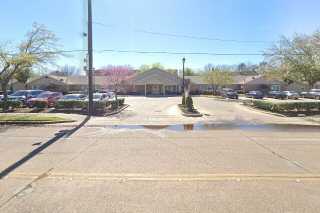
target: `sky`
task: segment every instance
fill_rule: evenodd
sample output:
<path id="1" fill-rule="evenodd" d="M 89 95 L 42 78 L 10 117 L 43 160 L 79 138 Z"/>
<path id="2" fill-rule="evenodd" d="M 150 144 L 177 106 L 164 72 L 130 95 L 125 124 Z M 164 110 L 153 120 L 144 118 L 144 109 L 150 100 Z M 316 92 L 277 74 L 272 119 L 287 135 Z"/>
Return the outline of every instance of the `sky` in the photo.
<path id="1" fill-rule="evenodd" d="M 195 69 L 200 69 L 209 63 L 217 65 L 219 64 L 258 63 L 263 60 L 263 56 L 227 56 L 172 54 L 139 54 L 131 51 L 158 52 L 171 52 L 180 53 L 193 52 L 227 54 L 240 53 L 261 53 L 268 48 L 283 35 L 289 37 L 297 33 L 309 34 L 320 28 L 319 0 L 270 0 L 266 1 L 254 0 L 136 0 L 93 0 L 94 42 L 94 67 L 99 68 L 110 64 L 115 65 L 130 65 L 136 68 L 143 64 L 150 64 L 159 62 L 167 68 L 180 69 L 182 57 L 186 57 L 186 66 Z M 83 34 L 86 30 L 86 14 L 85 10 L 86 0 L 1 0 L 0 27 L 0 43 L 9 41 L 14 45 L 23 39 L 26 32 L 31 29 L 32 23 L 36 22 L 45 25 L 58 36 L 59 42 L 64 50 L 86 49 L 86 42 Z M 67 64 L 82 67 L 85 55 L 81 53 L 74 53 L 57 59 L 57 65 Z M 101 50 L 127 50 L 132 52 L 127 53 L 113 52 L 101 52 Z M 174 37 L 165 34 L 178 35 Z M 213 40 L 217 38 L 221 40 Z"/>

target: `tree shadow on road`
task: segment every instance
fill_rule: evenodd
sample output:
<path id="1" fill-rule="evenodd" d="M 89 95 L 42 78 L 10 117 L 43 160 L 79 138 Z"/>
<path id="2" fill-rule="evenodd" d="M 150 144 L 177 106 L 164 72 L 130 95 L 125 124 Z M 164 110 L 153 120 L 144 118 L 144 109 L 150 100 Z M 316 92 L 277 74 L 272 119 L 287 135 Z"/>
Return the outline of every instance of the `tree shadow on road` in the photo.
<path id="1" fill-rule="evenodd" d="M 0 180 L 4 178 L 19 167 L 23 165 L 25 163 L 30 160 L 48 147 L 56 142 L 60 139 L 64 137 L 69 137 L 75 133 L 81 128 L 90 120 L 90 116 L 87 116 L 81 123 L 74 128 L 72 129 L 60 130 L 59 132 L 55 133 L 55 136 L 40 146 L 33 150 L 29 153 L 23 157 L 19 160 L 12 164 L 8 167 L 2 171 L 0 173 Z"/>

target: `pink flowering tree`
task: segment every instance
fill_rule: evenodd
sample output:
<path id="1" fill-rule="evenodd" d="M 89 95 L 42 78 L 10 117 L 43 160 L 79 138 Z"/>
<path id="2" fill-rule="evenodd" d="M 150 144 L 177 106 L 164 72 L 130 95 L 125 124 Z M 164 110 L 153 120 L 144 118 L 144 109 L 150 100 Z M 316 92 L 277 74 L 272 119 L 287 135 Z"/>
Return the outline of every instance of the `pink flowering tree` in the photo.
<path id="1" fill-rule="evenodd" d="M 105 87 L 114 91 L 115 93 L 115 97 L 117 100 L 117 93 L 124 89 L 125 85 L 126 85 L 129 78 L 133 75 L 134 75 L 134 70 L 129 66 L 117 66 L 109 65 L 105 67 L 104 67 L 96 72 L 96 75 L 105 76 Z"/>

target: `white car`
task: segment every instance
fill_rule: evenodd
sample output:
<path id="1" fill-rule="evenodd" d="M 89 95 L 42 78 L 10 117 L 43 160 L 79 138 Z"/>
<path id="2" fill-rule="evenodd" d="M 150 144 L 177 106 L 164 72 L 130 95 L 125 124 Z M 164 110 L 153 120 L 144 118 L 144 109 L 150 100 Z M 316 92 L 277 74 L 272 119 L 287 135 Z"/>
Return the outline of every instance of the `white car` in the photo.
<path id="1" fill-rule="evenodd" d="M 107 101 L 109 99 L 109 95 L 106 93 L 94 93 L 93 96 L 93 101 Z M 88 101 L 88 98 L 86 98 L 86 101 Z"/>
<path id="2" fill-rule="evenodd" d="M 111 99 L 115 97 L 115 93 L 113 92 L 107 92 L 108 97 Z"/>

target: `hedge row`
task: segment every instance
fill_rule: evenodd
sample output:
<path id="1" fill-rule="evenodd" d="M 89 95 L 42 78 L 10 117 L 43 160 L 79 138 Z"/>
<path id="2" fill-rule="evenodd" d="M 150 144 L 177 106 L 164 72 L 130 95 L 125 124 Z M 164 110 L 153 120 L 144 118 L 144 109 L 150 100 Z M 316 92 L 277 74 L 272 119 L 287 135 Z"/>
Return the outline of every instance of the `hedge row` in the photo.
<path id="1" fill-rule="evenodd" d="M 72 110 L 81 109 L 87 109 L 88 107 L 88 101 L 78 100 L 60 100 L 62 101 L 58 101 L 55 106 L 56 109 L 74 109 Z M 119 105 L 120 106 L 124 105 L 125 100 L 123 99 L 118 99 L 118 101 L 113 100 L 111 101 L 94 101 L 94 110 L 104 110 L 108 107 L 111 106 L 112 109 L 116 109 Z"/>
<path id="2" fill-rule="evenodd" d="M 13 108 L 18 108 L 22 107 L 22 103 L 19 101 L 7 101 L 6 104 L 7 107 L 10 108 L 15 109 Z M 0 103 L 0 108 L 4 108 L 5 103 L 6 102 L 2 101 Z"/>
<path id="3" fill-rule="evenodd" d="M 298 112 L 310 112 L 319 111 L 320 113 L 320 102 L 282 102 L 278 103 L 260 100 L 255 100 L 244 103 L 250 105 L 257 108 L 273 112 L 281 113 L 286 112 L 293 112 L 291 111 Z"/>
<path id="4" fill-rule="evenodd" d="M 55 105 L 55 108 L 58 109 L 82 109 L 86 107 L 87 107 L 87 102 L 80 100 L 62 100 L 58 101 Z"/>

